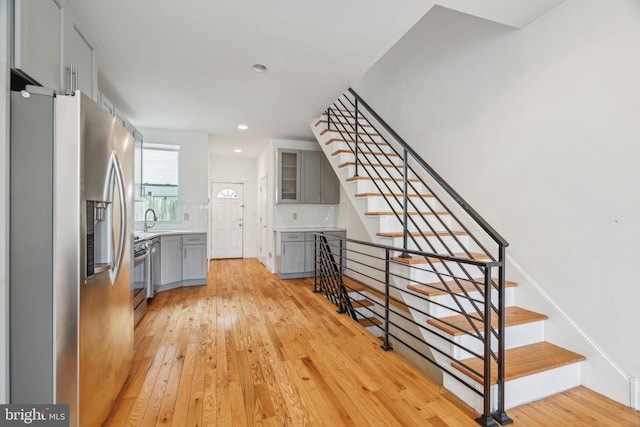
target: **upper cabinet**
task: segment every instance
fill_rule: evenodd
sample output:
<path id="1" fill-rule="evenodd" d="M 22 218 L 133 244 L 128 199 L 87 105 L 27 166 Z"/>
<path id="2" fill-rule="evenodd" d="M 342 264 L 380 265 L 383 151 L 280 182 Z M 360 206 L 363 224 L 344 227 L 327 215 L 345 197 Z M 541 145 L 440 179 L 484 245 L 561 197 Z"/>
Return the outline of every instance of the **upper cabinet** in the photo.
<path id="1" fill-rule="evenodd" d="M 62 42 L 64 37 L 63 14 L 63 8 L 61 2 L 56 0 L 15 0 L 14 7 L 14 33 L 13 68 L 25 77 L 30 79 L 43 86 L 49 87 L 58 91 L 62 89 Z"/>
<path id="2" fill-rule="evenodd" d="M 340 189 L 339 182 L 328 160 L 322 151 L 291 150 L 277 150 L 277 203 L 329 204 L 338 204 L 340 200 Z"/>
<path id="3" fill-rule="evenodd" d="M 49 87 L 61 93 L 70 93 L 76 90 L 80 90 L 95 100 L 98 100 L 96 56 L 95 47 L 80 27 L 71 8 L 60 0 L 14 0 L 13 68 L 25 78 L 43 86 Z"/>
<path id="4" fill-rule="evenodd" d="M 296 150 L 278 150 L 277 155 L 278 174 L 277 185 L 277 203 L 300 203 L 300 152 Z"/>

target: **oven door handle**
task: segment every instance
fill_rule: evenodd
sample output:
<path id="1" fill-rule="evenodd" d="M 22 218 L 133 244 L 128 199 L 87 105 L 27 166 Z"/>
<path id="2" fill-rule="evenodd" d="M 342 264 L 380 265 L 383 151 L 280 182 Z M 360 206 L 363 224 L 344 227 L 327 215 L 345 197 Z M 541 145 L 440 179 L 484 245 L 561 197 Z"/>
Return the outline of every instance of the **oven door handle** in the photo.
<path id="1" fill-rule="evenodd" d="M 149 255 L 151 253 L 148 251 L 144 253 L 135 257 L 134 258 L 134 262 L 137 262 L 145 260 Z"/>

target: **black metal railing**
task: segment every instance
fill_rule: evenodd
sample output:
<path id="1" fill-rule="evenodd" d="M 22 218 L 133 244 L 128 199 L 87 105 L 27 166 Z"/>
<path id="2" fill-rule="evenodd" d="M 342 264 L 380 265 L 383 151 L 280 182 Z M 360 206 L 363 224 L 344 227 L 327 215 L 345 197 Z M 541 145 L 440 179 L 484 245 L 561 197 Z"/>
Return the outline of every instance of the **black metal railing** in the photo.
<path id="1" fill-rule="evenodd" d="M 370 322 L 370 329 L 384 341 L 381 346 L 385 351 L 401 347 L 437 367 L 467 390 L 483 399 L 483 414 L 476 420 L 482 425 L 496 425 L 491 412 L 493 373 L 493 364 L 498 362 L 497 340 L 499 328 L 491 323 L 498 310 L 497 304 L 492 303 L 494 287 L 492 277 L 501 262 L 491 260 L 481 261 L 434 254 L 408 249 L 407 253 L 413 257 L 430 257 L 434 263 L 464 263 L 470 268 L 477 269 L 480 277 L 464 290 L 451 283 L 444 285 L 427 277 L 420 279 L 420 273 L 427 271 L 418 264 L 406 264 L 393 256 L 400 248 L 316 233 L 315 248 L 315 291 L 324 293 L 338 308 L 338 312 L 346 312 L 355 319 L 379 319 L 379 322 Z M 436 311 L 462 316 L 467 324 L 442 318 Z M 470 338 L 465 341 L 451 338 L 451 329 Z M 452 282 L 463 277 L 455 274 L 448 277 Z M 473 305 L 481 307 L 480 311 L 474 312 L 468 308 Z M 345 310 L 344 295 L 349 301 L 349 310 Z M 428 294 L 433 292 L 439 293 L 439 299 Z M 483 385 L 480 391 L 474 381 Z M 369 304 L 356 303 L 368 300 Z"/>
<path id="2" fill-rule="evenodd" d="M 511 422 L 504 409 L 504 365 L 505 259 L 508 242 L 483 218 L 410 146 L 353 90 L 349 89 L 326 110 L 327 130 L 353 154 L 354 178 L 370 180 L 392 215 L 396 218 L 402 229 L 396 233 L 378 233 L 383 236 L 400 238 L 402 242 L 401 247 L 391 246 L 391 259 L 395 253 L 400 259 L 417 257 L 424 260 L 425 269 L 433 273 L 437 282 L 449 292 L 451 287 L 468 299 L 466 305 L 455 299 L 457 308 L 461 313 L 466 313 L 465 306 L 477 313 L 483 313 L 483 319 L 491 319 L 486 313 L 493 312 L 497 320 L 495 335 L 497 350 L 495 356 L 497 383 L 497 406 L 492 414 L 493 418 L 502 424 Z M 479 284 L 474 269 L 469 267 L 468 261 L 477 261 L 492 265 L 492 275 L 488 276 L 490 285 L 485 292 L 489 295 L 492 288 L 496 294 L 495 304 L 486 299 L 476 300 L 469 298 L 464 283 L 472 283 L 484 286 L 484 280 Z M 493 422 L 487 409 L 480 424 L 489 426 Z M 440 256 L 450 257 L 446 262 L 438 262 Z"/>

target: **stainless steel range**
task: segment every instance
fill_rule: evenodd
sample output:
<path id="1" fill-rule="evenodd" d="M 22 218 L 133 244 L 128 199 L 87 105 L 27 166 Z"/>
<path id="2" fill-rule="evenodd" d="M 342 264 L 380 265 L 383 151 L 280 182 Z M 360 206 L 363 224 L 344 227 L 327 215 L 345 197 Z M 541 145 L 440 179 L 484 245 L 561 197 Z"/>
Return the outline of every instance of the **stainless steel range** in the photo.
<path id="1" fill-rule="evenodd" d="M 145 314 L 147 307 L 147 299 L 151 290 L 150 244 L 147 240 L 143 240 L 136 236 L 133 243 L 134 263 L 134 269 L 132 285 L 134 314 L 134 325 L 137 325 Z"/>

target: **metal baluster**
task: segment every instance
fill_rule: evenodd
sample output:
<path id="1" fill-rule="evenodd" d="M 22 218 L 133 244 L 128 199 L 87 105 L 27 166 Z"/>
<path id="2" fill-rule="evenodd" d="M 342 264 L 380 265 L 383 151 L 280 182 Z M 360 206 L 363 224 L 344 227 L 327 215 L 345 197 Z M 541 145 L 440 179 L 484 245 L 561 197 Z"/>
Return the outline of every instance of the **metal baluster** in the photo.
<path id="1" fill-rule="evenodd" d="M 403 151 L 403 251 L 400 257 L 403 258 L 411 258 L 407 251 L 408 245 L 408 181 L 408 170 L 407 159 L 408 153 L 406 147 Z"/>
<path id="2" fill-rule="evenodd" d="M 355 175 L 353 176 L 357 177 L 359 176 L 358 171 L 359 164 L 358 159 L 359 142 L 358 127 L 358 115 L 359 111 L 358 104 L 358 100 L 356 97 L 355 102 Z"/>
<path id="3" fill-rule="evenodd" d="M 390 289 L 390 249 L 386 248 L 385 251 L 385 330 L 384 332 L 385 336 L 385 340 L 381 348 L 386 351 L 393 349 L 389 343 L 389 311 Z"/>
<path id="4" fill-rule="evenodd" d="M 483 383 L 484 381 L 483 398 L 483 414 L 475 420 L 483 427 L 492 427 L 497 425 L 491 416 L 491 361 L 492 357 L 491 342 L 491 289 L 492 285 L 491 274 L 491 267 L 486 267 L 484 271 L 485 300 L 484 303 L 484 356 Z"/>
<path id="5" fill-rule="evenodd" d="M 492 415 L 493 419 L 502 425 L 513 424 L 513 420 L 506 414 L 504 398 L 505 384 L 505 304 L 505 287 L 506 275 L 505 271 L 506 263 L 506 249 L 504 245 L 499 245 L 498 285 L 499 299 L 498 303 L 499 307 L 498 320 L 498 372 L 497 385 L 498 401 L 497 410 Z"/>

